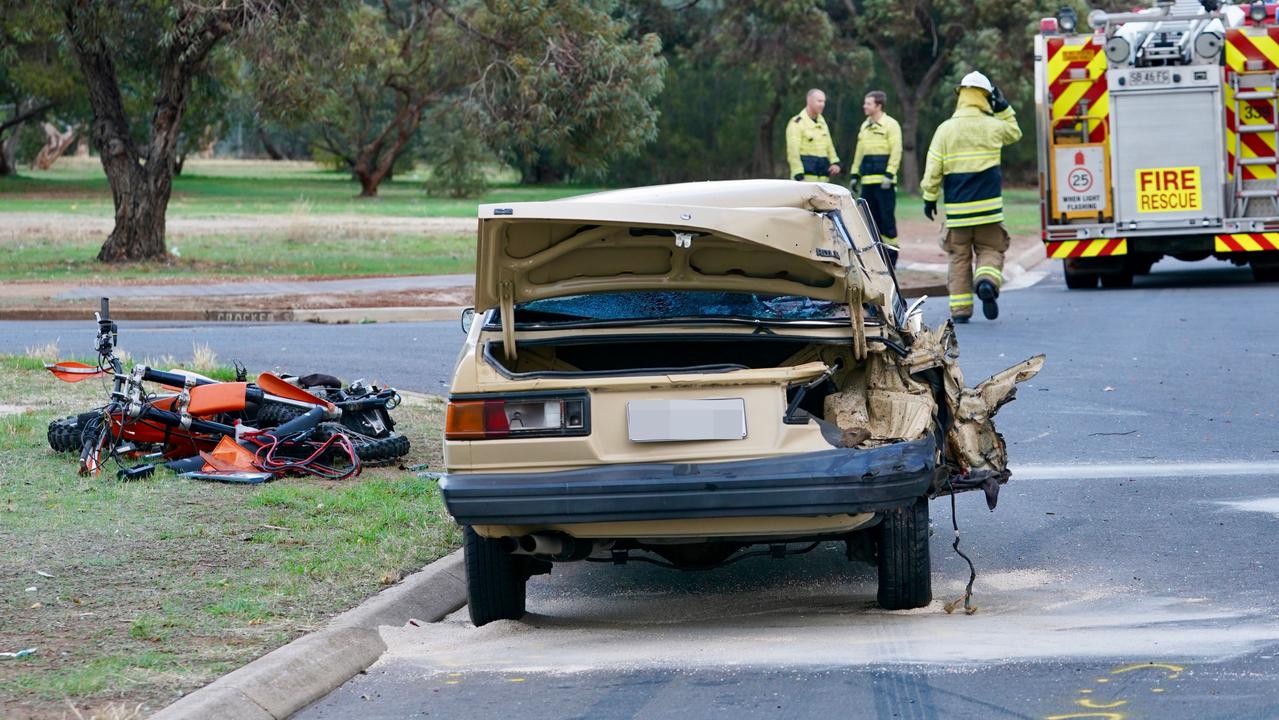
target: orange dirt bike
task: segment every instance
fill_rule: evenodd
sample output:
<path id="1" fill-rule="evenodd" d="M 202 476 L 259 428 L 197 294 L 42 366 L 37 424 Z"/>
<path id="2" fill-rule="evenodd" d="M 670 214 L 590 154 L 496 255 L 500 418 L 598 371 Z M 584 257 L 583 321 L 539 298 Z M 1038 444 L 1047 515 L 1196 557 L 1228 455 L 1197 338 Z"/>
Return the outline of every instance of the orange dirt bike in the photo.
<path id="1" fill-rule="evenodd" d="M 128 372 L 114 353 L 119 329 L 110 318 L 108 301 L 104 297 L 98 317 L 97 366 L 65 361 L 46 366 L 60 379 L 71 383 L 95 377 L 112 377 L 109 402 L 101 408 L 50 423 L 48 434 L 50 446 L 57 451 L 79 451 L 82 474 L 98 474 L 107 460 L 148 454 L 168 460 L 175 470 L 196 470 L 218 464 L 209 455 L 227 440 L 251 453 L 252 459 L 242 462 L 269 476 L 304 471 L 326 477 L 346 477 L 357 473 L 361 463 L 388 462 L 409 452 L 408 439 L 393 431 L 394 423 L 389 413 L 401 400 L 394 389 L 369 388 L 358 382 L 345 390 L 334 377 L 320 375 L 287 379 L 265 372 L 250 384 L 239 367 L 238 382 L 218 382 L 193 373 L 161 371 L 138 364 Z M 120 477 L 142 477 L 152 469 L 147 466 L 120 469 Z M 160 386 L 157 391 L 148 390 L 147 382 Z M 301 387 L 309 377 L 313 388 Z"/>

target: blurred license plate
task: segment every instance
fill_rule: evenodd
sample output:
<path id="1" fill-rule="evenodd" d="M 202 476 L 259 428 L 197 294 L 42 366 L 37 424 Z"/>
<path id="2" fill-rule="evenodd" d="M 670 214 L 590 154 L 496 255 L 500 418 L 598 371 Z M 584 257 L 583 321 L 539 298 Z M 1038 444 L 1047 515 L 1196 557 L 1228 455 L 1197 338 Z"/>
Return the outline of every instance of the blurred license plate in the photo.
<path id="1" fill-rule="evenodd" d="M 1139 86 L 1162 85 L 1171 83 L 1171 71 L 1163 69 L 1149 69 L 1147 70 L 1135 70 L 1130 72 L 1128 76 L 1128 81 L 1131 86 Z"/>
<path id="2" fill-rule="evenodd" d="M 725 398 L 721 399 L 676 400 L 643 400 L 627 402 L 628 435 L 632 442 L 656 442 L 714 440 L 739 440 L 747 437 L 744 398 Z"/>

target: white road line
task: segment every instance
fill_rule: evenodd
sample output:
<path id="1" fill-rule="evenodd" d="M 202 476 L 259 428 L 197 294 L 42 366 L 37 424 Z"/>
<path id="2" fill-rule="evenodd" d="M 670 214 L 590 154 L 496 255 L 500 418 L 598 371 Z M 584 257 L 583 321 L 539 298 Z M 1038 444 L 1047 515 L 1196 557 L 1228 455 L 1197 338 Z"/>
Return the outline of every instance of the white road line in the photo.
<path id="1" fill-rule="evenodd" d="M 1200 463 L 1135 464 L 1118 463 L 1114 464 L 1018 465 L 1011 468 L 1013 478 L 1020 480 L 1091 479 L 1173 477 L 1202 477 L 1270 475 L 1279 477 L 1279 462 L 1204 462 Z"/>
<path id="2" fill-rule="evenodd" d="M 1023 289 L 1031 287 L 1043 280 L 1048 274 L 1042 271 L 1035 271 L 1031 270 L 1018 273 L 1001 288 L 1001 291 L 1010 291 Z"/>
<path id="3" fill-rule="evenodd" d="M 930 272 L 947 273 L 949 265 L 945 263 L 902 262 L 901 262 L 898 267 L 905 269 L 924 272 Z"/>

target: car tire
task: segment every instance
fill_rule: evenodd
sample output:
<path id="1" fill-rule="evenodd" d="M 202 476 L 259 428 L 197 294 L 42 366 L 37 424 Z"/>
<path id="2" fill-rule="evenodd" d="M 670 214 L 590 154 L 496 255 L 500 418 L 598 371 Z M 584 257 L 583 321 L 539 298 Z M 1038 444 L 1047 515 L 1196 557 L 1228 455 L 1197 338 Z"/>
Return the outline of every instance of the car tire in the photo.
<path id="1" fill-rule="evenodd" d="M 468 611 L 473 624 L 478 627 L 497 620 L 518 620 L 525 615 L 525 596 L 527 577 L 523 563 L 502 548 L 498 540 L 482 537 L 468 526 L 463 529 L 463 541 L 468 597 Z"/>
<path id="2" fill-rule="evenodd" d="M 1064 275 L 1066 286 L 1070 289 L 1094 289 L 1097 285 L 1099 277 L 1096 273 L 1080 272 L 1073 272 L 1064 268 Z"/>
<path id="3" fill-rule="evenodd" d="M 885 610 L 900 610 L 924 607 L 932 601 L 929 544 L 929 511 L 927 498 L 919 498 L 913 504 L 883 512 L 877 539 L 878 583 L 877 602 Z"/>

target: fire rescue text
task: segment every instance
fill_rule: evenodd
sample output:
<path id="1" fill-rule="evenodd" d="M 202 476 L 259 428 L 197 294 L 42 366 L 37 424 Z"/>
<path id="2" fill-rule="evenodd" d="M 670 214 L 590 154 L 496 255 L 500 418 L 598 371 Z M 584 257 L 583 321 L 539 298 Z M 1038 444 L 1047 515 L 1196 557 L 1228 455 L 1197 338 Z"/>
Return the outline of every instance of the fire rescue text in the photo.
<path id="1" fill-rule="evenodd" d="M 1175 167 L 1173 168 L 1152 168 L 1136 170 L 1136 183 L 1138 207 L 1138 212 L 1165 212 L 1198 211 L 1202 206 L 1202 192 L 1199 167 Z"/>

